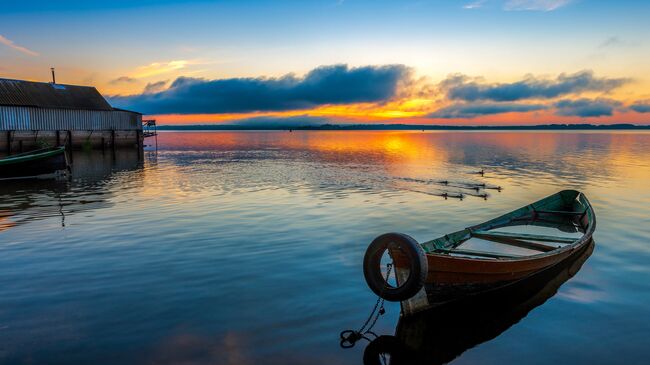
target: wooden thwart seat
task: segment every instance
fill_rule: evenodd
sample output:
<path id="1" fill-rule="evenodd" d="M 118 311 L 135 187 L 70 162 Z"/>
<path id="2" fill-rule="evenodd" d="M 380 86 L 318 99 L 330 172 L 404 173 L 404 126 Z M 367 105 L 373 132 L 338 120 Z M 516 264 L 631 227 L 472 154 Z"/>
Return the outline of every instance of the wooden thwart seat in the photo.
<path id="1" fill-rule="evenodd" d="M 501 237 L 481 236 L 479 235 L 475 238 L 480 238 L 486 240 L 498 243 L 527 249 L 534 250 L 542 252 L 548 252 L 554 250 L 562 246 L 554 246 L 547 244 L 526 241 L 512 238 Z"/>
<path id="2" fill-rule="evenodd" d="M 503 232 L 498 232 L 477 230 L 471 232 L 473 236 L 480 238 L 490 239 L 491 238 L 496 239 L 500 238 L 522 240 L 526 240 L 546 242 L 553 242 L 570 244 L 575 242 L 578 238 L 564 237 L 551 236 L 532 234 L 517 233 Z"/>
<path id="3" fill-rule="evenodd" d="M 457 254 L 474 256 L 500 259 L 501 258 L 518 258 L 523 256 L 516 255 L 512 255 L 504 254 L 489 252 L 475 250 L 465 249 L 461 249 L 455 248 L 457 249 L 438 249 L 435 251 L 450 254 Z"/>

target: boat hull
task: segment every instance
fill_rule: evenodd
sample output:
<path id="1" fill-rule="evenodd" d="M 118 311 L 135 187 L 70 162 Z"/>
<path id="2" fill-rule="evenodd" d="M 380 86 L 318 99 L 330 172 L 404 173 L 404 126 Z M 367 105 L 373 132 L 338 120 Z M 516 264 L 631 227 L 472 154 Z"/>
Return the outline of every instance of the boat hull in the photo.
<path id="1" fill-rule="evenodd" d="M 42 157 L 36 155 L 30 158 L 19 159 L 18 161 L 7 163 L 7 162 L 0 164 L 0 179 L 19 178 L 34 178 L 52 176 L 61 171 L 65 171 L 68 167 L 67 157 L 66 159 L 65 149 L 61 148 L 50 153 L 44 153 Z"/>
<path id="2" fill-rule="evenodd" d="M 527 206 L 479 225 L 455 232 L 433 241 L 440 246 L 432 245 L 426 254 L 427 274 L 421 289 L 415 296 L 401 301 L 403 315 L 407 316 L 446 302 L 452 301 L 462 297 L 501 288 L 523 280 L 557 265 L 584 251 L 585 247 L 591 242 L 596 223 L 596 219 L 591 205 L 584 195 L 576 191 L 565 190 Z M 435 249 L 450 241 L 463 242 L 474 234 L 478 234 L 479 238 L 486 236 L 490 229 L 522 225 L 521 217 L 525 218 L 524 225 L 548 225 L 549 219 L 540 219 L 538 212 L 550 207 L 554 215 L 560 214 L 560 218 L 550 225 L 559 227 L 558 222 L 568 219 L 584 234 L 580 238 L 556 237 L 533 235 L 507 236 L 520 238 L 547 241 L 540 253 L 528 256 L 513 256 L 489 254 L 493 257 L 471 257 L 472 254 L 486 256 L 484 252 L 468 250 L 454 250 L 457 245 L 438 253 Z M 409 259 L 399 250 L 392 249 L 391 253 L 395 266 L 397 283 L 405 283 L 409 278 Z M 531 244 L 509 238 L 507 242 L 514 242 L 518 245 Z M 551 243 L 564 241 L 564 245 Z M 533 243 L 537 247 L 541 244 Z"/>
<path id="3" fill-rule="evenodd" d="M 382 336 L 368 345 L 363 358 L 376 359 L 383 355 L 390 354 L 391 364 L 448 364 L 467 350 L 496 337 L 527 316 L 529 312 L 555 295 L 559 288 L 579 271 L 595 248 L 592 241 L 578 251 L 573 253 L 565 260 L 555 265 L 509 285 L 454 301 L 440 304 L 431 309 L 412 316 L 400 318 L 394 336 Z"/>
<path id="4" fill-rule="evenodd" d="M 447 302 L 470 296 L 501 289 L 522 281 L 551 269 L 556 266 L 582 254 L 591 240 L 585 241 L 577 245 L 566 247 L 553 255 L 533 256 L 529 258 L 516 260 L 490 260 L 472 259 L 436 254 L 426 254 L 429 270 L 423 287 L 418 294 L 407 300 L 401 302 L 403 316 L 409 316 Z M 395 262 L 398 277 L 405 279 L 408 275 L 398 258 Z"/>

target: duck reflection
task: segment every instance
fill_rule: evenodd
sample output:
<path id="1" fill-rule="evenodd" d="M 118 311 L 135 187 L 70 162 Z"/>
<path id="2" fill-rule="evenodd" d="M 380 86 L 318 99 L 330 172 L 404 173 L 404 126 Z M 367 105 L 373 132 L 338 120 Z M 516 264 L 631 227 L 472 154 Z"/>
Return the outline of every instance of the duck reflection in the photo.
<path id="1" fill-rule="evenodd" d="M 388 363 L 392 365 L 415 364 L 442 364 L 450 362 L 467 350 L 480 344 L 495 338 L 525 317 L 532 310 L 554 295 L 560 286 L 576 274 L 593 251 L 594 245 L 593 240 L 584 248 L 582 253 L 569 260 L 506 288 L 448 303 L 417 315 L 400 319 L 394 336 L 384 335 L 377 338 L 368 344 L 364 352 L 364 365 Z"/>
<path id="2" fill-rule="evenodd" d="M 32 221 L 61 216 L 61 226 L 65 228 L 65 219 L 67 215 L 94 209 L 99 209 L 111 206 L 110 200 L 114 186 L 119 185 L 121 180 L 116 177 L 122 172 L 140 170 L 143 164 L 142 157 L 137 150 L 125 149 L 107 153 L 95 151 L 88 152 L 74 151 L 71 174 L 71 179 L 43 180 L 36 179 L 0 181 L 0 232 Z M 142 180 L 142 176 L 133 173 L 128 177 L 133 180 Z"/>

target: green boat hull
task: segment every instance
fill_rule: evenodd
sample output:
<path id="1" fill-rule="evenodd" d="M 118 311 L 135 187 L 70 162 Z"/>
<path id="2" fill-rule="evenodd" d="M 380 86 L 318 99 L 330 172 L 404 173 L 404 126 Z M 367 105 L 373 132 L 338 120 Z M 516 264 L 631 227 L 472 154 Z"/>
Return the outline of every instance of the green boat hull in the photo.
<path id="1" fill-rule="evenodd" d="M 25 178 L 35 178 L 49 176 L 53 176 L 61 171 L 66 171 L 68 167 L 68 163 L 64 147 L 56 147 L 27 152 L 21 154 L 8 156 L 0 159 L 0 179 Z"/>

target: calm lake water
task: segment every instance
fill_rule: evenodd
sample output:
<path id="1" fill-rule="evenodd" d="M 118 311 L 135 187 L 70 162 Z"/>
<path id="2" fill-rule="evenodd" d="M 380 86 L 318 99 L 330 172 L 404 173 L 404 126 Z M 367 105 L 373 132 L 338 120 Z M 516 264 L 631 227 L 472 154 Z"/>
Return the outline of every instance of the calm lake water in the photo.
<path id="1" fill-rule="evenodd" d="M 421 241 L 478 223 L 566 188 L 579 189 L 590 198 L 598 218 L 594 252 L 575 276 L 560 287 L 557 293 L 491 340 L 467 349 L 452 362 L 459 364 L 646 364 L 650 354 L 650 133 L 453 132 L 164 132 L 159 135 L 157 152 L 148 147 L 142 158 L 134 151 L 74 153 L 73 179 L 68 182 L 0 182 L 0 364 L 361 364 L 366 341 L 346 351 L 339 347 L 339 331 L 362 325 L 376 300 L 364 281 L 361 264 L 366 247 L 375 236 L 391 230 L 406 233 Z M 445 199 L 436 195 L 445 191 L 471 193 L 465 189 L 435 184 L 442 179 L 457 185 L 476 181 L 503 187 L 503 191 L 488 190 L 489 198 Z M 377 334 L 394 334 L 399 314 L 399 304 L 391 303 L 375 328 Z"/>

